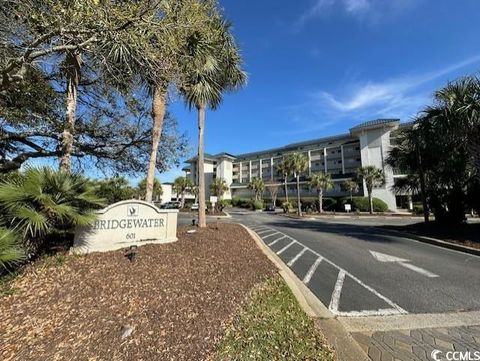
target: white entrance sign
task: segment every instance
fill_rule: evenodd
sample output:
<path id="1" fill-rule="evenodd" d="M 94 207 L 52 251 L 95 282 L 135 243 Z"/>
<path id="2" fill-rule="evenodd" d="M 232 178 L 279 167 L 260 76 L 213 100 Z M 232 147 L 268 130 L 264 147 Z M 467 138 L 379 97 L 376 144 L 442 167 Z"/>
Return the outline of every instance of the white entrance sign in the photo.
<path id="1" fill-rule="evenodd" d="M 98 217 L 92 226 L 88 227 L 77 227 L 75 234 L 74 243 L 71 253 L 77 253 L 104 252 L 132 246 L 139 246 L 154 243 L 168 243 L 176 241 L 177 220 L 178 210 L 160 210 L 152 204 L 143 201 L 133 200 L 129 200 L 116 203 L 98 212 Z"/>
<path id="2" fill-rule="evenodd" d="M 350 212 L 351 210 L 351 205 L 350 204 L 346 204 L 344 205 L 345 209 L 346 212 Z"/>

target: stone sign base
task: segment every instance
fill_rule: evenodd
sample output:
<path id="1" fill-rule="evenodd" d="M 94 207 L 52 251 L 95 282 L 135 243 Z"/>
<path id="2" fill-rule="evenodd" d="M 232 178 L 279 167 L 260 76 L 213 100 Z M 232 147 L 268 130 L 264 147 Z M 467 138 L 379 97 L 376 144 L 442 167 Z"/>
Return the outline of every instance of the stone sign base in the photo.
<path id="1" fill-rule="evenodd" d="M 70 253 L 83 254 L 93 252 L 103 252 L 115 250 L 132 246 L 141 246 L 147 244 L 151 244 L 168 243 L 176 241 L 177 222 L 178 210 L 161 210 L 150 203 L 136 200 L 129 200 L 116 203 L 98 212 L 98 218 L 92 226 L 88 227 L 78 227 L 75 232 L 74 244 Z"/>

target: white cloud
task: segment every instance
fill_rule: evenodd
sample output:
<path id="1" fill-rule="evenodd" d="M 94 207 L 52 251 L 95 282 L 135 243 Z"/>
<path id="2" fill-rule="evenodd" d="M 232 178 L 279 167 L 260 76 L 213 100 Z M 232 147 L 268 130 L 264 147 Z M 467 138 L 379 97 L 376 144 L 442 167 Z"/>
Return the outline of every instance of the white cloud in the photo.
<path id="1" fill-rule="evenodd" d="M 294 23 L 294 27 L 298 29 L 310 21 L 314 19 L 323 17 L 328 14 L 333 10 L 337 10 L 357 20 L 366 20 L 367 22 L 375 24 L 383 20 L 389 20 L 393 17 L 417 6 L 421 0 L 337 0 L 315 0 L 308 9 L 306 9 Z"/>
<path id="2" fill-rule="evenodd" d="M 432 94 L 439 83 L 443 83 L 447 75 L 459 76 L 455 72 L 465 67 L 480 63 L 480 54 L 432 72 L 414 75 L 410 74 L 380 81 L 367 80 L 362 82 L 348 82 L 335 93 L 323 90 L 311 93 L 309 97 L 304 103 L 281 108 L 283 112 L 288 114 L 289 123 L 293 125 L 289 130 L 295 134 L 308 133 L 325 130 L 341 122 L 346 122 L 351 125 L 363 120 L 379 118 L 398 118 L 404 121 L 411 119 L 424 107 L 432 102 Z"/>
<path id="3" fill-rule="evenodd" d="M 345 9 L 348 13 L 355 14 L 360 14 L 365 12 L 369 10 L 371 6 L 370 2 L 367 0 L 344 0 L 344 3 Z"/>
<path id="4" fill-rule="evenodd" d="M 350 86 L 351 90 L 351 95 L 345 98 L 341 99 L 326 91 L 320 91 L 317 96 L 321 103 L 332 108 L 337 111 L 346 113 L 362 109 L 366 109 L 373 106 L 378 107 L 384 105 L 386 109 L 391 109 L 393 104 L 402 104 L 407 105 L 404 100 L 409 96 L 408 92 L 414 90 L 422 85 L 446 75 L 454 71 L 475 63 L 480 62 L 480 55 L 476 55 L 465 60 L 436 71 L 421 75 L 413 76 L 404 76 L 380 82 L 376 82 L 368 81 L 360 85 L 356 85 Z"/>
<path id="5" fill-rule="evenodd" d="M 328 9 L 335 4 L 335 0 L 316 0 L 314 4 L 303 13 L 296 22 L 295 25 L 296 27 L 300 27 L 304 25 L 305 23 L 314 18 L 321 16 L 327 8 Z"/>

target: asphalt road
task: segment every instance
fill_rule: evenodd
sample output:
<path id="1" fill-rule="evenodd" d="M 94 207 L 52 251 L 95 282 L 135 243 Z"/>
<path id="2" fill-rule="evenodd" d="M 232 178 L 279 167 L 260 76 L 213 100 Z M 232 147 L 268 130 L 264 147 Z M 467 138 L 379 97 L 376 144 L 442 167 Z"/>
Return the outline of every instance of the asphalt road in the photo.
<path id="1" fill-rule="evenodd" d="M 295 220 L 272 214 L 237 211 L 232 211 L 233 220 L 253 228 L 263 240 L 293 271 L 334 314 L 341 316 L 359 316 L 388 315 L 414 313 L 439 313 L 480 310 L 480 257 L 470 255 L 422 243 L 395 235 L 375 227 L 378 223 L 395 222 L 399 223 L 412 221 L 407 219 L 391 220 L 375 220 L 371 219 L 353 220 L 342 219 L 316 220 Z"/>

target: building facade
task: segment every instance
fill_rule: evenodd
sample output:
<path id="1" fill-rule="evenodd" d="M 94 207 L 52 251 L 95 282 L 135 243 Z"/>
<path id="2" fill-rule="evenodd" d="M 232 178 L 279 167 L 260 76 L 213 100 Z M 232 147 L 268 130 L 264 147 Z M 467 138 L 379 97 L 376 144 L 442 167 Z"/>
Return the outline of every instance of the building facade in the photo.
<path id="1" fill-rule="evenodd" d="M 309 178 L 313 173 L 320 172 L 329 173 L 334 181 L 334 187 L 325 193 L 325 197 L 335 197 L 346 196 L 341 187 L 341 183 L 354 177 L 359 167 L 372 165 L 382 170 L 385 175 L 386 184 L 373 190 L 373 196 L 385 201 L 392 211 L 397 211 L 397 202 L 396 197 L 391 188 L 394 183 L 394 178 L 402 176 L 386 165 L 385 160 L 393 143 L 398 129 L 403 126 L 398 119 L 377 119 L 360 124 L 350 129 L 349 133 L 296 143 L 277 148 L 237 155 L 222 153 L 214 155 L 206 154 L 204 164 L 206 183 L 206 196 L 208 201 L 210 194 L 210 184 L 214 178 L 224 178 L 229 186 L 229 190 L 224 196 L 225 200 L 233 197 L 246 198 L 252 197 L 252 191 L 248 189 L 248 184 L 254 177 L 258 177 L 267 182 L 277 182 L 283 185 L 283 175 L 278 173 L 278 167 L 285 157 L 293 153 L 304 153 L 308 160 L 308 171 L 301 176 L 301 196 L 314 196 L 308 185 Z M 187 162 L 188 166 L 184 168 L 187 174 L 197 185 L 197 159 L 193 158 Z M 293 196 L 296 192 L 296 183 L 293 177 L 288 182 L 288 192 Z M 367 195 L 365 184 L 357 195 Z M 283 187 L 280 187 L 279 197 L 285 197 Z"/>

